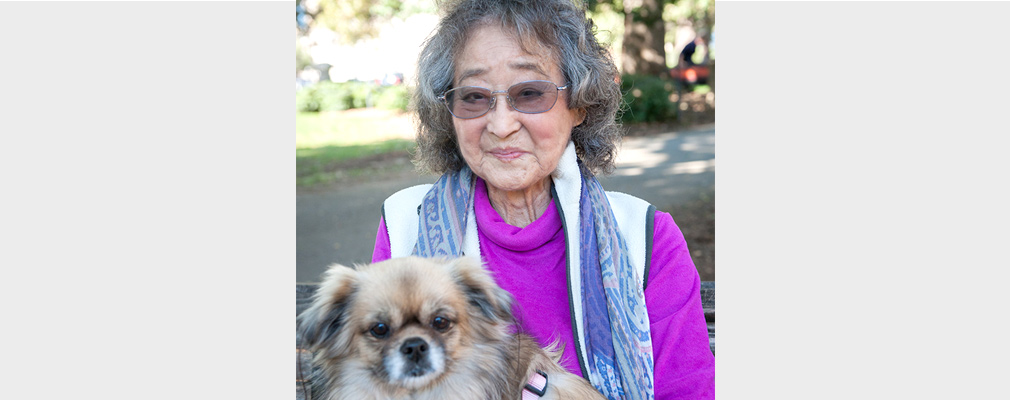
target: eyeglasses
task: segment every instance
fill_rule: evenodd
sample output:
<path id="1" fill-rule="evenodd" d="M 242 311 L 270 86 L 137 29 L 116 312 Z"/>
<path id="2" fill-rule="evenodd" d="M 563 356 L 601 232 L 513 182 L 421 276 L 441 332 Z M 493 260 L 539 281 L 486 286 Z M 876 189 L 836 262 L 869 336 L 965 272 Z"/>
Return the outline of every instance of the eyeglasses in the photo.
<path id="1" fill-rule="evenodd" d="M 495 106 L 496 100 L 496 94 L 505 94 L 508 102 L 513 109 L 522 113 L 533 114 L 546 112 L 552 109 L 557 100 L 559 91 L 567 89 L 567 85 L 560 87 L 549 81 L 534 80 L 517 83 L 506 90 L 492 91 L 486 88 L 474 86 L 465 86 L 452 89 L 437 98 L 443 101 L 453 116 L 462 119 L 470 119 L 482 116 Z"/>

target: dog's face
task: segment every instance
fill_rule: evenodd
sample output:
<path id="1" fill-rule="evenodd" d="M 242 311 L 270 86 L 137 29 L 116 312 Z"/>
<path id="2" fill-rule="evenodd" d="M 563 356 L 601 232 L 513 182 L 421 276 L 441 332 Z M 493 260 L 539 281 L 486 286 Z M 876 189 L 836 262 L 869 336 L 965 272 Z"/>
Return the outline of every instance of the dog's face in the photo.
<path id="1" fill-rule="evenodd" d="M 302 337 L 325 367 L 333 368 L 335 373 L 369 378 L 376 383 L 393 388 L 420 389 L 432 384 L 453 368 L 454 363 L 473 352 L 475 344 L 503 339 L 510 314 L 511 298 L 505 291 L 497 287 L 479 263 L 469 258 L 449 260 L 410 257 L 390 260 L 353 269 L 337 265 L 330 268 L 311 305 L 299 318 Z"/>

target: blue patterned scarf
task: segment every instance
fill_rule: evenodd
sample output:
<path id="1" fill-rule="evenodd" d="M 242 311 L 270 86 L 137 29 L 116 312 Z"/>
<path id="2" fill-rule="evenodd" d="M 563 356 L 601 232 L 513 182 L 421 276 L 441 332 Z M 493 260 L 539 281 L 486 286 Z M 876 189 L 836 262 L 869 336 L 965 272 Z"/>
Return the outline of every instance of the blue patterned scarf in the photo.
<path id="1" fill-rule="evenodd" d="M 458 256 L 462 254 L 462 245 L 468 210 L 472 207 L 473 193 L 475 182 L 470 168 L 464 167 L 461 171 L 454 173 L 448 173 L 441 176 L 423 198 L 419 214 L 418 239 L 411 254 L 427 257 Z"/>
<path id="2" fill-rule="evenodd" d="M 652 345 L 641 282 L 629 260 L 627 244 L 619 230 L 605 192 L 595 177 L 580 176 L 582 181 L 579 205 L 581 280 L 582 305 L 585 337 L 576 339 L 584 341 L 586 352 L 587 379 L 603 394 L 610 399 L 652 399 L 654 395 Z M 472 171 L 465 166 L 460 172 L 443 174 L 423 198 L 419 217 L 418 240 L 412 254 L 426 257 L 461 255 L 468 211 L 472 208 L 474 183 Z"/>
<path id="3" fill-rule="evenodd" d="M 653 379 L 654 371 L 649 319 L 644 306 L 644 296 L 641 282 L 629 260 L 627 242 L 618 229 L 615 217 L 602 187 L 595 177 L 583 177 L 579 205 L 581 278 L 586 354 L 590 382 L 609 399 L 652 399 L 654 395 Z"/>

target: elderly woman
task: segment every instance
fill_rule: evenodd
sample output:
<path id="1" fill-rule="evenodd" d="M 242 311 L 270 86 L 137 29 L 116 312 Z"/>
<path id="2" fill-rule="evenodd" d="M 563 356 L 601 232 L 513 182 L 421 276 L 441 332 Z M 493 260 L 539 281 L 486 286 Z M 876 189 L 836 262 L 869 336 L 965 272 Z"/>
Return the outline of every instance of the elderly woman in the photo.
<path id="1" fill-rule="evenodd" d="M 441 21 L 419 55 L 418 84 L 413 100 L 419 120 L 417 163 L 420 168 L 443 174 L 435 184 L 406 188 L 385 200 L 372 261 L 414 254 L 424 256 L 461 255 L 480 257 L 502 287 L 515 295 L 517 324 L 542 344 L 563 343 L 562 366 L 585 378 L 610 399 L 702 399 L 714 397 L 714 357 L 711 353 L 701 304 L 699 279 L 682 234 L 671 216 L 630 195 L 604 192 L 594 174 L 612 172 L 620 131 L 614 117 L 622 101 L 615 66 L 607 51 L 597 42 L 583 8 L 569 0 L 464 0 L 445 3 Z"/>

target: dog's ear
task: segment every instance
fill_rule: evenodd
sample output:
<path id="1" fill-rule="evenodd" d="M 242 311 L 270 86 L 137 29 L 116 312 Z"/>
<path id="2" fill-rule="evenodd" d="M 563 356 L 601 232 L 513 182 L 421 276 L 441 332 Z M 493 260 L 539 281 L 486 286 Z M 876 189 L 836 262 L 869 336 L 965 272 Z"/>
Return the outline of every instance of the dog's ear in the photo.
<path id="1" fill-rule="evenodd" d="M 350 345 L 350 335 L 340 335 L 342 329 L 346 322 L 348 307 L 358 286 L 357 273 L 354 269 L 334 263 L 324 274 L 323 281 L 313 296 L 311 306 L 301 313 L 297 318 L 299 335 L 303 346 L 308 349 L 317 350 L 324 347 L 333 352 L 339 354 Z"/>
<path id="2" fill-rule="evenodd" d="M 509 321 L 513 318 L 511 308 L 513 300 L 512 296 L 496 284 L 490 274 L 483 266 L 480 261 L 470 257 L 461 257 L 448 261 L 447 265 L 456 283 L 465 295 L 470 305 L 480 311 L 483 316 L 492 320 Z"/>

